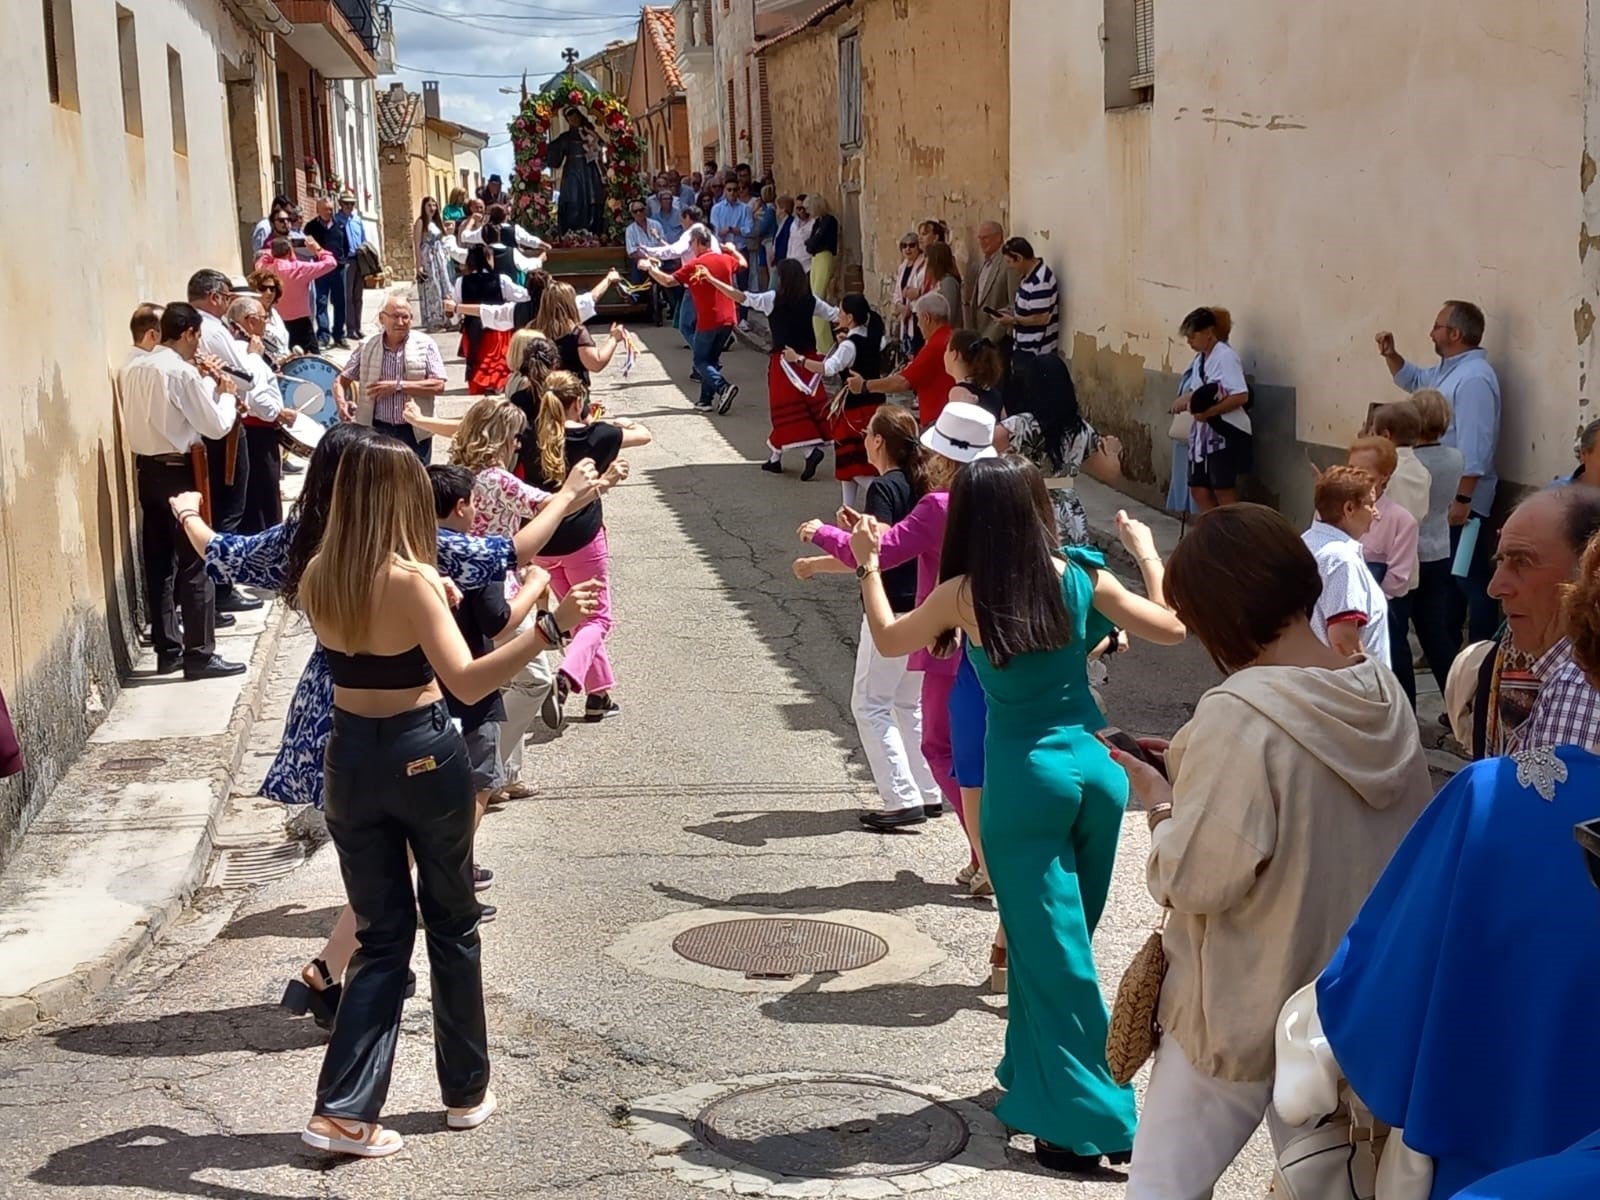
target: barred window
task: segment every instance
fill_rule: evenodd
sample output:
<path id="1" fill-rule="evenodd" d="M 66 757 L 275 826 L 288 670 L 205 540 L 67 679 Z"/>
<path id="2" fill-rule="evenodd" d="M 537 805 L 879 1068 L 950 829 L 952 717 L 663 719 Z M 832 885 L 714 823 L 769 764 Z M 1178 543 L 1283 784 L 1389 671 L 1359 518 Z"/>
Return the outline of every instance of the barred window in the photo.
<path id="1" fill-rule="evenodd" d="M 1136 89 L 1151 89 L 1154 85 L 1154 0 L 1133 0 L 1134 71 L 1129 80 L 1129 87 Z"/>

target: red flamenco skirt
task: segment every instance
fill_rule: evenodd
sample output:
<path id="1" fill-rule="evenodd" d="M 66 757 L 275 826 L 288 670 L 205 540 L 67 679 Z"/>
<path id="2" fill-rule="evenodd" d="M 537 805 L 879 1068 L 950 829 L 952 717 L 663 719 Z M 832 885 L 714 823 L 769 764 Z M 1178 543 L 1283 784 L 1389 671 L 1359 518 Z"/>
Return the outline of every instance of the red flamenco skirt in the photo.
<path id="1" fill-rule="evenodd" d="M 506 352 L 512 337 L 512 331 L 492 330 L 481 330 L 474 338 L 466 357 L 469 367 L 467 379 L 469 395 L 500 395 L 510 375 L 506 359 Z"/>
<path id="2" fill-rule="evenodd" d="M 794 386 L 784 369 L 781 356 L 773 353 L 769 359 L 768 387 L 770 416 L 772 428 L 767 442 L 773 451 L 822 445 L 829 441 L 828 393 L 821 380 L 817 382 L 816 394 L 812 395 Z M 799 367 L 794 370 L 804 379 L 810 375 Z"/>
<path id="3" fill-rule="evenodd" d="M 877 472 L 868 460 L 864 445 L 864 439 L 871 420 L 882 405 L 881 399 L 864 393 L 856 397 L 847 393 L 844 409 L 833 418 L 832 437 L 835 446 L 836 478 L 844 480 L 876 476 Z"/>

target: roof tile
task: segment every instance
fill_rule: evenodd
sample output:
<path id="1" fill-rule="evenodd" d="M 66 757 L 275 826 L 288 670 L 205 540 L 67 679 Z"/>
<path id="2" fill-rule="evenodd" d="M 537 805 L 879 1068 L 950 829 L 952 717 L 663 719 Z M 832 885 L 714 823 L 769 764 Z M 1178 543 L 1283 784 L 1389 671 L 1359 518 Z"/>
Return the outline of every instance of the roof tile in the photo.
<path id="1" fill-rule="evenodd" d="M 642 8 L 641 19 L 649 34 L 651 43 L 660 62 L 668 85 L 675 89 L 683 89 L 684 82 L 677 65 L 674 15 L 671 8 L 646 6 Z"/>

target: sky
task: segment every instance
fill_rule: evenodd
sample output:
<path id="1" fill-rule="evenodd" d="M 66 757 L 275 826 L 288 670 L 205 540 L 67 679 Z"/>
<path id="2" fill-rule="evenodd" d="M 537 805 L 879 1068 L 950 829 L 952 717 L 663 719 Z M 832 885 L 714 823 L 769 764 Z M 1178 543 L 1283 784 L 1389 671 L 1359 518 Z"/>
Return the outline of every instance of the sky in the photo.
<path id="1" fill-rule="evenodd" d="M 420 92 L 423 79 L 439 80 L 441 117 L 489 133 L 490 141 L 482 156 L 485 178 L 497 172 L 509 180 L 513 159 L 507 127 L 518 106 L 521 75 L 526 70 L 531 91 L 564 67 L 561 51 L 570 46 L 585 58 L 612 42 L 635 37 L 640 6 L 623 0 L 432 0 L 390 0 L 396 39 L 396 74 L 378 79 L 380 90 L 398 77 L 409 91 Z"/>

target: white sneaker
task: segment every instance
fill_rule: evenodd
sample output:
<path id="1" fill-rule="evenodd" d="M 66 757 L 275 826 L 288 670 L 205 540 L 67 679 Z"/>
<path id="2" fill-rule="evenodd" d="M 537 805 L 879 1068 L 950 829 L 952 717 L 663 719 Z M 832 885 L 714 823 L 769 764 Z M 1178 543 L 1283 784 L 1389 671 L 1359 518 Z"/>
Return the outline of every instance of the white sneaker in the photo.
<path id="1" fill-rule="evenodd" d="M 497 1110 L 497 1100 L 491 1091 L 486 1093 L 478 1105 L 470 1108 L 447 1108 L 447 1127 L 453 1130 L 468 1130 L 478 1128 Z"/>

